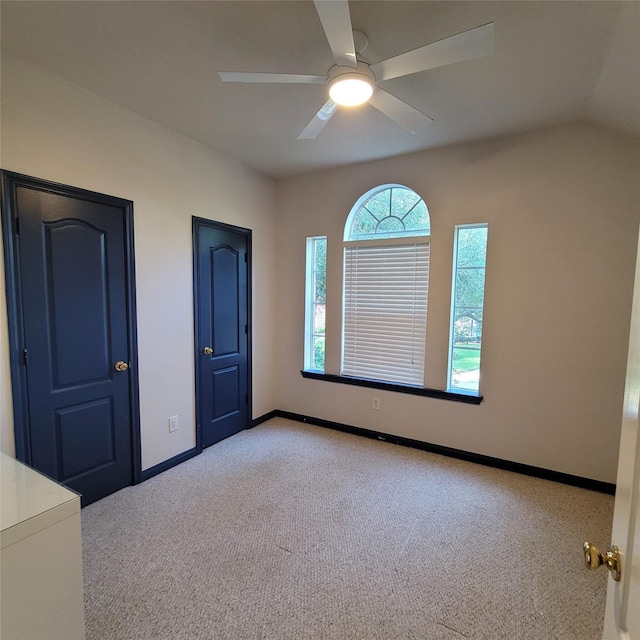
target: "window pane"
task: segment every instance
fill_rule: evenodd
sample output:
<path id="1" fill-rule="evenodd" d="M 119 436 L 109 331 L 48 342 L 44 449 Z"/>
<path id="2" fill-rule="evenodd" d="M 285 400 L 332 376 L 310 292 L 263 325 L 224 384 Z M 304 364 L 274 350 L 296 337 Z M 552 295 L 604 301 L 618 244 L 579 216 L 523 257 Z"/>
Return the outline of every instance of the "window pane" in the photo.
<path id="1" fill-rule="evenodd" d="M 484 293 L 485 269 L 481 268 L 458 267 L 456 271 L 455 294 L 455 302 L 456 306 L 478 307 L 482 307 L 483 303 Z"/>
<path id="2" fill-rule="evenodd" d="M 472 342 L 478 342 L 478 347 L 482 334 L 482 308 L 464 308 L 456 307 L 454 311 L 454 322 L 453 327 L 454 341 L 454 345 L 463 345 Z"/>
<path id="3" fill-rule="evenodd" d="M 360 236 L 374 234 L 378 222 L 370 212 L 363 206 L 357 213 L 353 223 L 351 232 L 352 236 Z"/>
<path id="4" fill-rule="evenodd" d="M 314 340 L 314 363 L 313 368 L 319 370 L 324 371 L 325 365 L 325 337 L 315 337 Z"/>
<path id="5" fill-rule="evenodd" d="M 314 334 L 324 335 L 325 331 L 325 316 L 326 306 L 323 304 L 316 304 L 314 312 L 314 324 L 313 328 Z"/>
<path id="6" fill-rule="evenodd" d="M 428 211 L 424 201 L 420 200 L 407 214 L 403 219 L 406 229 L 411 231 L 420 230 L 424 234 L 428 234 L 430 230 L 430 221 Z"/>
<path id="7" fill-rule="evenodd" d="M 326 238 L 317 238 L 314 243 L 314 261 L 313 265 L 314 273 L 314 299 L 317 304 L 326 304 L 326 247 L 327 245 Z"/>
<path id="8" fill-rule="evenodd" d="M 404 217 L 421 199 L 417 193 L 409 189 L 403 188 L 391 188 L 391 210 L 393 214 L 399 217 Z"/>
<path id="9" fill-rule="evenodd" d="M 324 371 L 324 340 L 326 305 L 326 271 L 327 241 L 326 237 L 307 238 L 307 262 L 306 266 L 307 272 L 305 298 L 305 335 L 304 368 Z"/>
<path id="10" fill-rule="evenodd" d="M 479 387 L 480 370 L 480 349 L 478 345 L 478 349 L 473 349 L 465 347 L 454 347 L 451 380 L 451 388 L 473 391 L 477 392 Z"/>
<path id="11" fill-rule="evenodd" d="M 481 345 L 482 331 L 487 237 L 487 225 L 456 226 L 454 256 L 454 275 L 453 280 L 448 387 L 453 390 L 464 390 L 479 393 Z"/>
<path id="12" fill-rule="evenodd" d="M 378 225 L 376 232 L 376 236 L 383 237 L 383 234 L 392 234 L 394 235 L 401 234 L 405 229 L 403 222 L 398 218 L 394 216 L 389 216 L 382 220 Z"/>
<path id="13" fill-rule="evenodd" d="M 425 204 L 418 194 L 409 188 L 396 185 L 391 185 L 374 191 L 368 198 L 360 200 L 349 215 L 345 231 L 345 240 L 356 240 L 379 239 L 398 237 L 412 237 L 429 235 L 430 229 L 429 213 Z"/>
<path id="14" fill-rule="evenodd" d="M 367 200 L 364 205 L 379 221 L 390 214 L 390 190 L 384 190 L 377 193 Z"/>
<path id="15" fill-rule="evenodd" d="M 486 261 L 487 227 L 475 227 L 471 228 L 458 228 L 457 251 L 457 261 L 458 267 L 484 267 Z"/>

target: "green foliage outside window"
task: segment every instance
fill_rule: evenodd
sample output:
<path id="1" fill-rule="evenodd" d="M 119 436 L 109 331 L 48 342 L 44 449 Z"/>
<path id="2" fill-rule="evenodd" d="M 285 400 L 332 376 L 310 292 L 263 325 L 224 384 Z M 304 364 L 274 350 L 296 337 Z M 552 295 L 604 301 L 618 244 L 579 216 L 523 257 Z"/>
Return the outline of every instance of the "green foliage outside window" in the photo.
<path id="1" fill-rule="evenodd" d="M 385 188 L 375 193 L 361 204 L 350 227 L 349 240 L 359 240 L 430 235 L 430 220 L 426 205 L 419 195 L 412 190 L 402 186 L 395 186 Z"/>
<path id="2" fill-rule="evenodd" d="M 452 328 L 451 379 L 449 386 L 478 391 L 482 333 L 487 241 L 487 225 L 459 227 L 457 231 Z"/>
<path id="3" fill-rule="evenodd" d="M 327 239 L 323 237 L 314 239 L 313 246 L 313 280 L 312 303 L 313 324 L 312 331 L 312 368 L 317 370 L 324 371 L 325 365 L 325 335 L 326 297 L 326 270 L 327 248 Z"/>

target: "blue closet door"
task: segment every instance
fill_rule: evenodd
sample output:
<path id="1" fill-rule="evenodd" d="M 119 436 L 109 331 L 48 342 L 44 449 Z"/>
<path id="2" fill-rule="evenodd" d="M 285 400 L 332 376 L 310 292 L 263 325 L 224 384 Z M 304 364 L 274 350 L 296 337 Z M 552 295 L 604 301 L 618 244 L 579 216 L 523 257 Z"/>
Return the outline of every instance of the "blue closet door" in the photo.
<path id="1" fill-rule="evenodd" d="M 133 482 L 130 362 L 132 358 L 128 327 L 130 312 L 127 290 L 125 200 L 109 204 L 107 196 L 92 201 L 85 191 L 80 197 L 70 188 L 68 193 L 20 183 L 14 185 L 12 199 L 19 225 L 17 248 L 23 327 L 28 429 L 29 462 L 33 467 L 82 494 L 84 506 Z"/>
<path id="2" fill-rule="evenodd" d="M 196 338 L 198 367 L 197 401 L 202 446 L 207 447 L 249 426 L 249 329 L 248 306 L 249 291 L 248 268 L 248 237 L 246 232 L 238 232 L 203 221 L 195 220 L 196 281 L 195 285 L 197 324 Z"/>

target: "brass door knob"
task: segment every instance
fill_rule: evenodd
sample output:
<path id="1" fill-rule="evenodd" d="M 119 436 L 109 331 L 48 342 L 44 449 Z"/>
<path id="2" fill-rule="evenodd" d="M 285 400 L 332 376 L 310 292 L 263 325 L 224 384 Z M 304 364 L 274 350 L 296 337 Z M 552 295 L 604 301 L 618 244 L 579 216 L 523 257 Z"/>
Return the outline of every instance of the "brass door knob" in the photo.
<path id="1" fill-rule="evenodd" d="M 588 542 L 584 542 L 583 547 L 585 565 L 589 570 L 593 570 L 597 569 L 604 564 L 611 573 L 614 581 L 620 581 L 621 575 L 621 553 L 618 547 L 614 545 L 610 551 L 603 555 L 596 546 Z"/>
<path id="2" fill-rule="evenodd" d="M 202 353 L 205 355 L 211 355 L 213 354 L 213 350 L 211 347 L 207 346 L 202 349 Z"/>
<path id="3" fill-rule="evenodd" d="M 116 371 L 121 372 L 127 371 L 129 367 L 128 363 L 127 363 L 123 361 L 119 361 L 115 363 L 114 368 Z"/>

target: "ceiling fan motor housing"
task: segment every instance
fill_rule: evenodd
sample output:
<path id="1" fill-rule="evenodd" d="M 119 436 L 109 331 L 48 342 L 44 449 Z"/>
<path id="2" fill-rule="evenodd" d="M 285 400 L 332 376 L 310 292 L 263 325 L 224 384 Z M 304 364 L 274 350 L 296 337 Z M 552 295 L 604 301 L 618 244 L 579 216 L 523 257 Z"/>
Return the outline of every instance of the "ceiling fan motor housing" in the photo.
<path id="1" fill-rule="evenodd" d="M 351 76 L 354 78 L 363 79 L 373 85 L 376 82 L 374 74 L 370 68 L 369 64 L 361 60 L 357 60 L 357 68 L 347 66 L 337 65 L 333 66 L 328 72 L 328 79 L 329 85 L 332 85 L 337 78 L 343 76 Z"/>

